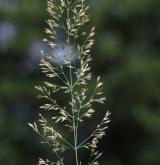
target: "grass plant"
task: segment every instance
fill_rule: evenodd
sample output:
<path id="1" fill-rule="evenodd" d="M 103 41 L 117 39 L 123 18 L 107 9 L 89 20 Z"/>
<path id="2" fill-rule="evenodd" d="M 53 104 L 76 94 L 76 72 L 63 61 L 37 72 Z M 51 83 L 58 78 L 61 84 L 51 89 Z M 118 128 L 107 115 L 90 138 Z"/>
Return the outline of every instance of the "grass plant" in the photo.
<path id="1" fill-rule="evenodd" d="M 46 159 L 39 158 L 38 165 L 65 165 L 65 158 L 62 154 L 68 150 L 73 150 L 74 156 L 71 155 L 70 159 L 73 159 L 75 165 L 81 165 L 85 163 L 80 160 L 79 150 L 87 150 L 91 153 L 88 161 L 88 165 L 97 165 L 99 164 L 98 160 L 101 155 L 97 148 L 98 142 L 105 134 L 105 130 L 107 129 L 109 121 L 108 117 L 109 115 L 108 110 L 103 118 L 90 135 L 80 142 L 79 137 L 79 129 L 86 118 L 92 118 L 92 115 L 96 112 L 94 106 L 98 103 L 103 104 L 106 98 L 102 96 L 103 92 L 102 88 L 103 84 L 98 76 L 95 87 L 91 95 L 87 87 L 88 83 L 92 78 L 91 69 L 89 65 L 92 59 L 90 53 L 94 43 L 95 27 L 92 27 L 89 32 L 85 32 L 83 27 L 90 20 L 87 12 L 90 7 L 85 4 L 85 0 L 47 0 L 47 10 L 50 16 L 50 17 L 47 21 L 48 26 L 45 30 L 48 37 L 44 41 L 48 43 L 53 51 L 49 54 L 46 54 L 41 50 L 42 56 L 40 63 L 40 68 L 46 77 L 46 81 L 42 83 L 42 85 L 36 87 L 39 93 L 38 97 L 44 100 L 44 104 L 39 108 L 52 114 L 51 118 L 49 119 L 45 117 L 44 113 L 39 114 L 39 119 L 35 122 L 29 124 L 37 134 L 38 133 L 42 138 L 42 142 L 47 144 L 57 157 L 57 160 L 53 161 Z M 60 125 L 64 129 L 68 128 L 69 133 L 74 137 L 69 140 L 58 130 L 56 125 Z M 57 94 L 65 97 L 67 101 L 66 105 L 61 105 L 56 98 Z M 60 64 L 57 60 L 58 55 L 56 50 L 57 45 L 59 53 L 64 52 Z M 63 35 L 63 41 L 58 40 L 58 35 Z"/>

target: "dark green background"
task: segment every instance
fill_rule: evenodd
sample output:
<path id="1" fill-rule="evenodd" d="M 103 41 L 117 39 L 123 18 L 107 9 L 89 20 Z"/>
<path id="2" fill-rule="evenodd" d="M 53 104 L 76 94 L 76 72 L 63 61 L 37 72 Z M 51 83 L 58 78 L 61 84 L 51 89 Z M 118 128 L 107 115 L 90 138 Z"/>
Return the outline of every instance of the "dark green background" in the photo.
<path id="1" fill-rule="evenodd" d="M 92 69 L 94 77 L 100 75 L 104 82 L 104 91 L 105 95 L 108 99 L 106 105 L 111 111 L 111 122 L 106 136 L 101 142 L 100 147 L 103 152 L 102 161 L 103 165 L 160 165 L 160 65 L 160 0 L 93 0 L 88 3 L 90 3 L 91 24 L 96 26 L 96 43 L 92 52 L 93 56 Z M 39 101 L 36 97 L 37 93 L 34 89 L 34 85 L 36 85 L 43 79 L 38 68 L 38 63 L 40 56 L 40 50 L 46 47 L 40 42 L 45 35 L 43 31 L 46 25 L 45 20 L 47 17 L 45 1 L 41 0 L 0 0 L 0 165 L 35 165 L 39 156 L 52 156 L 48 149 L 39 143 L 41 139 L 28 127 L 27 123 L 36 119 L 37 117 Z M 104 111 L 98 108 L 96 114 L 100 116 Z"/>

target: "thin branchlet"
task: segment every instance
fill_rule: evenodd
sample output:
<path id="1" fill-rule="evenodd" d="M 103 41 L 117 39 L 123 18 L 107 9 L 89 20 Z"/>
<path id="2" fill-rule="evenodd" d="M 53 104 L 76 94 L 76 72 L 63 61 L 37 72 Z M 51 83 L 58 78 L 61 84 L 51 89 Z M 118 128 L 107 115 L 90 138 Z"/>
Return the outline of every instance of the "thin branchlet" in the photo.
<path id="1" fill-rule="evenodd" d="M 96 111 L 94 105 L 98 103 L 103 104 L 106 98 L 102 96 L 103 92 L 102 88 L 103 84 L 100 80 L 100 77 L 97 77 L 96 85 L 91 95 L 89 97 L 87 85 L 92 78 L 91 69 L 89 64 L 92 59 L 90 54 L 92 47 L 94 44 L 95 27 L 92 27 L 89 32 L 84 32 L 82 27 L 89 21 L 89 16 L 87 12 L 90 7 L 85 4 L 85 0 L 47 0 L 47 8 L 50 18 L 46 21 L 48 26 L 45 30 L 48 37 L 42 41 L 44 41 L 48 43 L 53 50 L 60 43 L 57 38 L 58 33 L 57 29 L 61 29 L 64 33 L 64 43 L 66 47 L 65 55 L 63 63 L 59 64 L 56 59 L 56 55 L 52 52 L 51 54 L 46 54 L 41 50 L 42 57 L 39 65 L 41 69 L 42 73 L 44 73 L 47 78 L 42 84 L 35 87 L 39 93 L 38 97 L 46 101 L 39 107 L 45 112 L 52 112 L 51 119 L 45 118 L 43 114 L 39 114 L 39 118 L 36 122 L 28 124 L 36 133 L 40 135 L 42 139 L 42 143 L 46 143 L 55 154 L 57 157 L 57 161 L 51 161 L 47 159 L 39 158 L 38 165 L 64 165 L 63 153 L 69 149 L 74 151 L 74 157 L 75 165 L 82 165 L 82 162 L 79 157 L 78 151 L 81 149 L 86 149 L 90 151 L 90 157 L 88 161 L 88 165 L 99 165 L 98 159 L 103 154 L 97 150 L 99 141 L 105 134 L 109 121 L 109 112 L 106 112 L 104 117 L 100 123 L 96 127 L 91 134 L 82 141 L 78 141 L 79 133 L 79 128 L 85 118 L 92 118 L 92 117 Z M 73 140 L 68 140 L 62 135 L 61 131 L 55 129 L 56 125 L 61 123 L 64 127 L 69 127 L 73 133 Z M 68 99 L 66 105 L 61 105 L 56 97 L 56 94 L 63 95 Z M 72 59 L 73 53 L 76 53 L 77 57 L 77 66 Z M 73 42 L 75 47 L 77 52 L 73 52 L 73 50 Z M 83 41 L 78 40 L 82 37 Z M 52 124 L 54 121 L 55 125 Z"/>

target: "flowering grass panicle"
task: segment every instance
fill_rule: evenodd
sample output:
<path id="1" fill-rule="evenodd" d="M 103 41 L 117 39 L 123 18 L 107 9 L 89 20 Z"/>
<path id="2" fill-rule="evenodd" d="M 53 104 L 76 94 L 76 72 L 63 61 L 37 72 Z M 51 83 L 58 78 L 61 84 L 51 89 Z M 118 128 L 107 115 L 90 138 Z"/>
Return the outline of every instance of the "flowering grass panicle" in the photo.
<path id="1" fill-rule="evenodd" d="M 38 165 L 65 165 L 65 157 L 63 157 L 63 153 L 68 150 L 74 150 L 74 157 L 72 156 L 75 165 L 82 165 L 83 163 L 80 159 L 79 154 L 79 150 L 84 149 L 88 150 L 90 153 L 90 157 L 88 161 L 88 165 L 99 165 L 98 159 L 102 154 L 97 150 L 97 146 L 100 139 L 105 135 L 105 131 L 107 128 L 109 120 L 108 117 L 110 112 L 107 112 L 102 120 L 88 137 L 81 141 L 79 139 L 79 129 L 85 118 L 91 118 L 95 111 L 95 103 L 103 104 L 106 98 L 102 96 L 103 92 L 102 89 L 103 83 L 100 81 L 100 77 L 97 78 L 95 89 L 91 95 L 87 87 L 88 81 L 92 79 L 92 73 L 91 75 L 89 64 L 91 60 L 90 52 L 94 43 L 95 27 L 92 27 L 89 32 L 83 32 L 83 25 L 89 21 L 89 17 L 87 13 L 89 7 L 85 4 L 85 0 L 47 0 L 47 10 L 51 18 L 47 20 L 48 27 L 45 30 L 49 38 L 43 40 L 48 43 L 51 47 L 52 50 L 57 46 L 63 49 L 63 45 L 65 45 L 65 51 L 63 50 L 64 55 L 61 63 L 57 62 L 57 51 L 47 55 L 42 50 L 42 57 L 40 63 L 41 70 L 46 75 L 46 81 L 40 86 L 36 86 L 36 88 L 39 92 L 39 98 L 43 99 L 45 103 L 39 108 L 47 112 L 47 111 L 51 112 L 52 116 L 50 120 L 45 118 L 42 114 L 39 114 L 39 120 L 29 125 L 37 133 L 42 137 L 42 141 L 48 145 L 57 157 L 57 161 L 52 161 L 45 159 L 39 158 Z M 71 131 L 69 133 L 73 134 L 73 139 L 68 140 L 56 129 L 59 124 L 64 128 L 69 127 Z M 66 105 L 59 104 L 57 98 L 56 99 L 57 94 L 66 96 Z M 64 38 L 63 42 L 58 40 L 59 31 L 63 31 Z M 71 56 L 76 52 L 77 57 L 75 61 Z M 76 51 L 72 52 L 74 48 Z"/>

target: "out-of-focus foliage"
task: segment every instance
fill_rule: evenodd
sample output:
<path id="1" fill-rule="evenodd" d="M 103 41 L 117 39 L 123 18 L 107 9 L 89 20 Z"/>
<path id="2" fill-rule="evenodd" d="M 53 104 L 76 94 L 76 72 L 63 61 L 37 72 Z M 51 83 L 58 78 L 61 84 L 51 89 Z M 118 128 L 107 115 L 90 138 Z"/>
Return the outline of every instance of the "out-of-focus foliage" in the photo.
<path id="1" fill-rule="evenodd" d="M 156 165 L 160 164 L 159 151 L 160 153 L 160 140 L 159 142 L 160 134 L 160 24 L 159 20 L 160 16 L 160 1 L 156 0 L 144 0 L 140 1 L 136 0 L 132 1 L 128 0 L 123 1 L 109 0 L 97 1 L 95 0 L 92 4 L 92 10 L 94 11 L 92 15 L 93 21 L 97 26 L 97 36 L 94 57 L 95 61 L 94 65 L 95 71 L 103 73 L 106 94 L 112 113 L 112 121 L 109 139 L 107 142 L 106 150 L 108 154 L 108 164 L 115 165 L 130 165 L 134 164 L 139 165 Z"/>
<path id="2" fill-rule="evenodd" d="M 96 27 L 96 42 L 93 52 L 93 61 L 92 66 L 94 75 L 102 75 L 105 87 L 105 94 L 108 98 L 108 106 L 112 113 L 111 117 L 112 121 L 106 137 L 102 143 L 101 148 L 107 157 L 103 157 L 104 162 L 101 164 L 116 165 L 160 165 L 160 159 L 159 155 L 160 151 L 160 62 L 160 0 L 118 0 L 93 0 L 88 2 L 91 6 L 90 12 L 92 22 Z M 45 2 L 40 0 L 0 0 L 0 164 L 13 165 L 22 164 L 20 165 L 36 164 L 37 157 L 50 154 L 49 150 L 39 143 L 38 136 L 35 137 L 26 122 L 34 120 L 37 116 L 37 108 L 40 103 L 36 99 L 36 93 L 33 89 L 33 86 L 42 79 L 42 76 L 37 68 L 38 63 L 40 56 L 40 49 L 48 49 L 41 41 L 44 35 L 42 32 L 46 25 L 44 21 L 46 12 L 45 11 Z M 82 132 L 87 134 L 89 128 Z M 99 107 L 99 114 L 101 114 L 101 107 Z"/>

